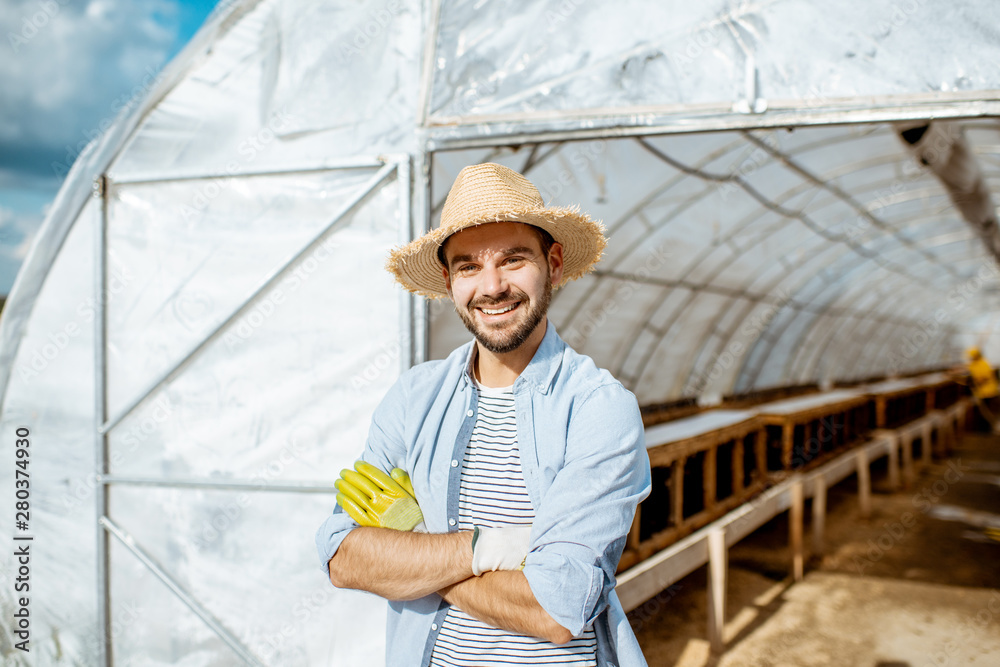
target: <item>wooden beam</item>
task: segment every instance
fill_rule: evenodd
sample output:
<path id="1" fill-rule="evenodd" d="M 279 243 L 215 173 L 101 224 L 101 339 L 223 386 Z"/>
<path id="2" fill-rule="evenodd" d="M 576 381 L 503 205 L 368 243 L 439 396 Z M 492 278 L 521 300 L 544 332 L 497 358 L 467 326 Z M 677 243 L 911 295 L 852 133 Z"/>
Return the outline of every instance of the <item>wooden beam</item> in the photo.
<path id="1" fill-rule="evenodd" d="M 683 522 L 683 490 L 684 468 L 686 458 L 681 458 L 674 463 L 671 470 L 671 522 L 674 527 L 680 527 Z"/>
<path id="2" fill-rule="evenodd" d="M 856 457 L 859 501 L 860 513 L 863 518 L 870 518 L 871 510 L 871 495 L 870 472 L 867 451 L 864 447 L 857 449 Z"/>
<path id="3" fill-rule="evenodd" d="M 931 455 L 933 443 L 933 432 L 934 426 L 937 426 L 937 439 L 941 440 L 941 426 L 940 421 L 932 422 L 928 421 L 922 430 L 922 438 L 921 461 L 924 468 L 930 466 L 932 459 Z"/>
<path id="4" fill-rule="evenodd" d="M 711 511 L 716 504 L 717 492 L 716 488 L 717 484 L 717 446 L 713 446 L 705 452 L 703 471 L 703 503 L 705 510 Z"/>
<path id="5" fill-rule="evenodd" d="M 907 489 L 911 488 L 915 482 L 915 474 L 913 462 L 913 443 L 915 438 L 913 433 L 907 433 L 901 437 L 902 445 L 902 456 L 903 486 Z M 926 428 L 921 431 L 926 432 Z"/>
<path id="6" fill-rule="evenodd" d="M 727 572 L 728 566 L 727 559 L 726 536 L 724 528 L 715 528 L 708 533 L 707 540 L 709 568 L 708 591 L 708 637 L 713 650 L 719 652 L 724 650 L 723 632 L 725 623 L 726 605 Z"/>
<path id="7" fill-rule="evenodd" d="M 875 398 L 876 416 L 876 428 L 885 428 L 887 419 L 887 397 L 883 396 L 879 396 Z"/>
<path id="8" fill-rule="evenodd" d="M 889 435 L 890 445 L 888 456 L 888 467 L 889 485 L 892 491 L 896 491 L 899 487 L 900 482 L 899 477 L 899 449 L 900 441 L 899 436 L 895 434 Z"/>
<path id="9" fill-rule="evenodd" d="M 794 432 L 794 423 L 790 420 L 786 420 L 783 425 L 782 430 L 782 465 L 785 470 L 790 470 L 792 465 L 792 452 Z"/>
<path id="10" fill-rule="evenodd" d="M 790 548 L 792 558 L 792 572 L 794 581 L 802 581 L 804 574 L 803 523 L 804 503 L 803 482 L 799 479 L 791 486 L 791 502 L 789 510 Z"/>
<path id="11" fill-rule="evenodd" d="M 762 425 L 758 431 L 755 442 L 755 447 L 757 463 L 757 468 L 759 480 L 763 480 L 767 478 L 768 471 L 767 468 L 767 443 L 766 428 Z"/>
<path id="12" fill-rule="evenodd" d="M 817 475 L 814 480 L 812 512 L 812 549 L 815 554 L 822 554 L 824 550 L 825 516 L 826 512 L 827 489 L 825 476 L 821 475 Z"/>
<path id="13" fill-rule="evenodd" d="M 744 467 L 744 437 L 742 436 L 735 439 L 733 448 L 731 465 L 733 477 L 733 489 L 734 495 L 741 496 L 745 488 L 744 481 L 745 472 Z"/>

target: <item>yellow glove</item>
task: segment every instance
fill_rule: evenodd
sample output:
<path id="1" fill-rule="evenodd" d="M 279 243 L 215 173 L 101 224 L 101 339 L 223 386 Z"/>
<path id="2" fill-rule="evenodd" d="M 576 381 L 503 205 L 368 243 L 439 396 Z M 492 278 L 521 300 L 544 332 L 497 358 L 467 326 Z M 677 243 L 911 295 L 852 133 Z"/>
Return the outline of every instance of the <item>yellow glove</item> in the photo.
<path id="1" fill-rule="evenodd" d="M 410 479 L 407 472 L 400 468 L 394 468 L 390 473 L 391 479 L 395 481 L 412 497 L 416 500 L 416 496 Z"/>
<path id="2" fill-rule="evenodd" d="M 391 478 L 379 469 L 363 461 L 359 461 L 354 465 L 357 472 L 347 469 L 342 470 L 341 477 L 335 483 L 338 493 L 335 500 L 361 526 L 382 527 L 409 532 L 423 522 L 422 513 L 415 499 L 408 475 L 401 469 L 393 469 Z"/>

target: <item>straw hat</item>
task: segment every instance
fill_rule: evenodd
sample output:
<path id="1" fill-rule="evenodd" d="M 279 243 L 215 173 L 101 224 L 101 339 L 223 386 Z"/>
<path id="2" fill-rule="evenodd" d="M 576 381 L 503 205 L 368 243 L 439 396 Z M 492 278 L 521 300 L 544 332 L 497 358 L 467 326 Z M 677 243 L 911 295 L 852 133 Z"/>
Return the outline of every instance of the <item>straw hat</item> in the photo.
<path id="1" fill-rule="evenodd" d="M 437 251 L 451 235 L 469 227 L 495 222 L 517 221 L 545 229 L 563 247 L 564 273 L 558 286 L 586 274 L 600 258 L 606 242 L 601 224 L 575 208 L 545 207 L 541 195 L 531 182 L 522 175 L 499 164 L 485 163 L 466 167 L 458 174 L 442 210 L 440 226 L 422 237 L 391 251 L 386 267 L 404 287 L 413 292 L 432 298 L 448 296 Z"/>

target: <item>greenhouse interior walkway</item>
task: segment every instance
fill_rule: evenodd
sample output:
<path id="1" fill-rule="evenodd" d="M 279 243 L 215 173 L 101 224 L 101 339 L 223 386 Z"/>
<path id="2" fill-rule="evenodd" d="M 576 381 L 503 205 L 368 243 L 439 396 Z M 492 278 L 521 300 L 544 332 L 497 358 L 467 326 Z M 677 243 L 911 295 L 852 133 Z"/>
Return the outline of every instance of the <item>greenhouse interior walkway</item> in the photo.
<path id="1" fill-rule="evenodd" d="M 872 463 L 871 512 L 866 518 L 861 511 L 856 476 L 829 488 L 823 554 L 808 553 L 804 579 L 795 583 L 789 573 L 789 512 L 783 512 L 729 550 L 728 595 L 722 650 L 713 651 L 706 635 L 708 566 L 703 566 L 630 612 L 630 618 L 650 666 L 745 667 L 775 665 L 847 665 L 863 667 L 922 667 L 932 665 L 994 665 L 1000 652 L 1000 517 L 1000 437 L 977 431 L 967 431 L 948 457 L 935 459 L 907 488 L 893 486 L 886 457 Z M 809 500 L 804 515 L 809 530 Z"/>

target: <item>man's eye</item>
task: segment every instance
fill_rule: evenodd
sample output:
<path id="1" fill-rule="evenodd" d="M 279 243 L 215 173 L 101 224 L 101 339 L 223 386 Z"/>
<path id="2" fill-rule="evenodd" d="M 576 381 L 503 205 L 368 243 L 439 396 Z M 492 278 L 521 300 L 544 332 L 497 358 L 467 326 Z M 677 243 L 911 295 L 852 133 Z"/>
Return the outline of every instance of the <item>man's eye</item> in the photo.
<path id="1" fill-rule="evenodd" d="M 457 268 L 457 273 L 470 273 L 475 270 L 475 265 L 463 265 Z"/>
<path id="2" fill-rule="evenodd" d="M 511 265 L 519 263 L 523 261 L 523 257 L 511 257 L 506 259 L 504 263 L 507 265 Z"/>

